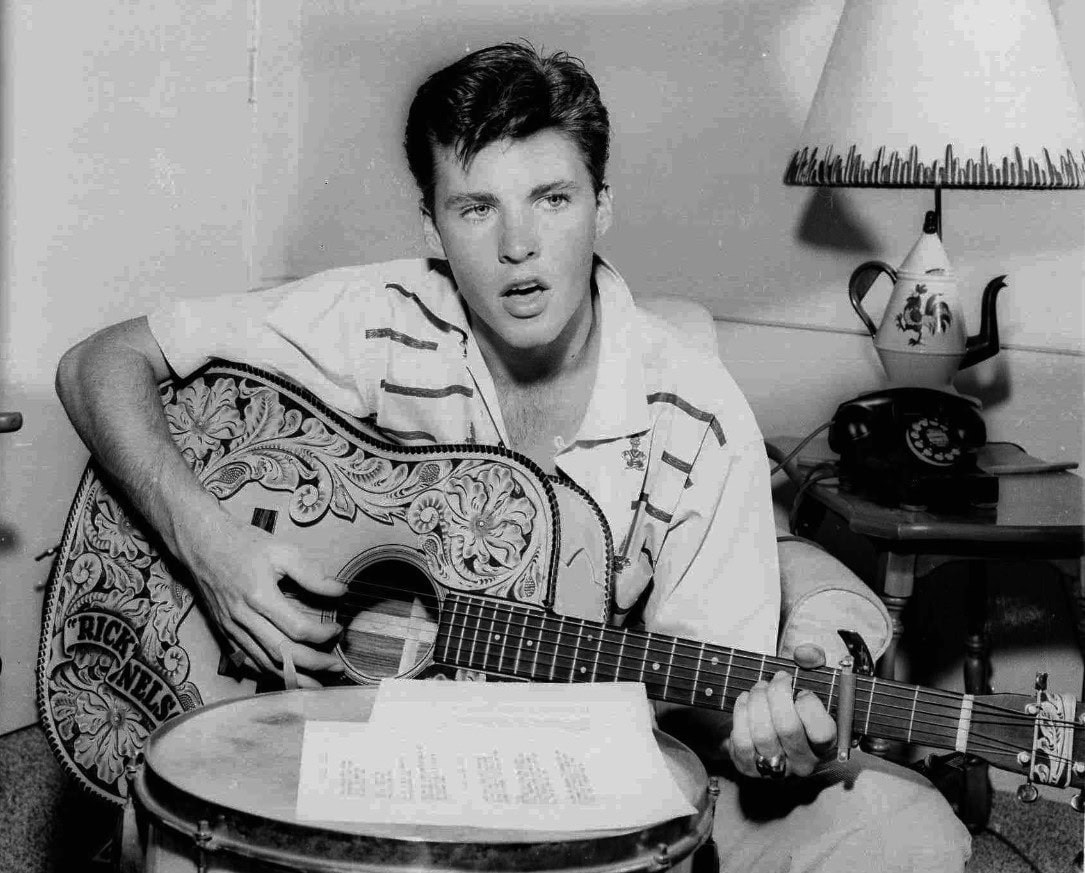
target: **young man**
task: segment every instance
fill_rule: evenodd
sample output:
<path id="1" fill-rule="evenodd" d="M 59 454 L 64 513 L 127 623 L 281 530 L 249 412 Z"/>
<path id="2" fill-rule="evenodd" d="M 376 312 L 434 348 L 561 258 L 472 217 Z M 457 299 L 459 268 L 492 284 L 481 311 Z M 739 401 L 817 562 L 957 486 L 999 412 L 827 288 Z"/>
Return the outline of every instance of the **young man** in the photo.
<path id="1" fill-rule="evenodd" d="M 302 552 L 230 517 L 197 483 L 173 444 L 159 404 L 156 381 L 187 374 L 212 357 L 240 360 L 277 371 L 403 443 L 499 443 L 528 456 L 547 472 L 564 474 L 588 490 L 603 510 L 623 559 L 616 585 L 617 621 L 636 614 L 648 629 L 773 654 L 780 605 L 775 542 L 764 445 L 748 405 L 715 356 L 694 351 L 666 324 L 637 310 L 622 277 L 594 251 L 612 219 L 612 194 L 605 181 L 610 125 L 595 83 L 579 62 L 563 54 L 541 57 L 528 46 L 508 44 L 481 50 L 436 73 L 418 90 L 409 115 L 404 145 L 420 190 L 423 233 L 434 258 L 337 269 L 267 292 L 166 304 L 150 316 L 107 328 L 68 351 L 58 367 L 57 390 L 83 440 L 192 573 L 211 617 L 255 665 L 278 674 L 286 647 L 301 671 L 338 670 L 338 661 L 320 649 L 331 631 L 296 612 L 276 587 L 284 575 L 315 592 L 336 596 L 343 589 Z M 961 870 L 967 853 L 967 835 L 932 787 L 898 769 L 865 759 L 837 773 L 818 765 L 835 743 L 835 726 L 816 696 L 793 693 L 784 674 L 740 696 L 731 719 L 704 722 L 696 745 L 726 752 L 732 777 L 718 801 L 717 837 L 723 869 L 812 869 Z"/>

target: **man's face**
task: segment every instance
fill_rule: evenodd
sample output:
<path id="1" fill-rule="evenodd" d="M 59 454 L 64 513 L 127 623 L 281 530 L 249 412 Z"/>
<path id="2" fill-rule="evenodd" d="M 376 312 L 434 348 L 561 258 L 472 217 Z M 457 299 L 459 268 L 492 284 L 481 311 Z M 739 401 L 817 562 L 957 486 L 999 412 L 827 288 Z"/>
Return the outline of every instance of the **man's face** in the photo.
<path id="1" fill-rule="evenodd" d="M 423 211 L 424 235 L 433 253 L 448 260 L 459 291 L 473 314 L 473 325 L 480 342 L 502 355 L 518 352 L 546 353 L 582 329 L 584 336 L 591 323 L 590 282 L 595 241 L 609 226 L 611 214 L 610 192 L 605 188 L 596 196 L 588 170 L 574 142 L 552 128 L 523 139 L 496 141 L 480 151 L 465 171 L 450 148 L 437 147 L 435 157 L 435 196 L 432 216 Z"/>

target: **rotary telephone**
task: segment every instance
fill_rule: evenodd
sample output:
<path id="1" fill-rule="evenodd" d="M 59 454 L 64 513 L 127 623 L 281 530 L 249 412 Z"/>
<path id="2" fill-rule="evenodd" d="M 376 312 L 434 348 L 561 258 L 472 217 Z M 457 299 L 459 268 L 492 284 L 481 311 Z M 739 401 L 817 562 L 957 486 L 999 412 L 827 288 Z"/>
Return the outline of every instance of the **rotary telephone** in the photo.
<path id="1" fill-rule="evenodd" d="M 927 388 L 896 388 L 862 395 L 839 406 L 830 425 L 828 439 L 830 448 L 841 456 L 838 467 L 841 486 L 880 503 L 907 509 L 950 510 L 994 506 L 998 499 L 998 478 L 980 471 L 975 454 L 986 442 L 986 428 L 973 402 L 959 395 Z"/>

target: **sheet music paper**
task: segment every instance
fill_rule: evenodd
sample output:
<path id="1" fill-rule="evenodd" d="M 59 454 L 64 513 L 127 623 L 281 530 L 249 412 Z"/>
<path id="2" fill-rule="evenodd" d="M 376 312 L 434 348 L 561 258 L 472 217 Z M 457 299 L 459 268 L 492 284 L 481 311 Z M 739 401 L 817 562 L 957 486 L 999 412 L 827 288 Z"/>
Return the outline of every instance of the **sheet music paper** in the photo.
<path id="1" fill-rule="evenodd" d="M 631 683 L 596 685 L 547 685 L 523 683 L 453 683 L 386 680 L 382 685 L 369 722 L 306 722 L 297 801 L 297 817 L 310 820 L 421 824 L 556 831 L 638 828 L 696 812 L 681 792 L 652 734 L 650 712 L 642 685 Z"/>

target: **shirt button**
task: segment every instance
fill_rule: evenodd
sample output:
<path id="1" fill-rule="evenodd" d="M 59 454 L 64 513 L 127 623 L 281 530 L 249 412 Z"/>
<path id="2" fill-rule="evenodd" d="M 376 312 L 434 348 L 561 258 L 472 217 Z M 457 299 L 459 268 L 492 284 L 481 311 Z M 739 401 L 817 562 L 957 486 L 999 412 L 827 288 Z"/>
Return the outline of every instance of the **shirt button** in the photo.
<path id="1" fill-rule="evenodd" d="M 558 436 L 554 438 L 554 446 L 559 449 L 564 449 L 566 445 L 565 441 L 562 436 Z"/>

